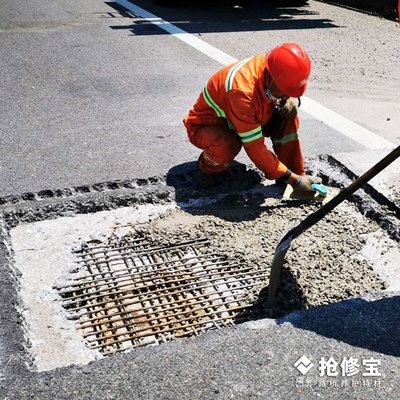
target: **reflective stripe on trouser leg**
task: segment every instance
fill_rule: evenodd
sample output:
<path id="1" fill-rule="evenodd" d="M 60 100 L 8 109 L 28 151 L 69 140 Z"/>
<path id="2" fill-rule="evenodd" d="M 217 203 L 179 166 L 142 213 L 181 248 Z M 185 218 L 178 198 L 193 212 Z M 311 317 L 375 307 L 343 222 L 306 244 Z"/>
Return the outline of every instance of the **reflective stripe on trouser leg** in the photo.
<path id="1" fill-rule="evenodd" d="M 230 165 L 231 164 L 227 162 L 220 164 L 217 163 L 210 158 L 205 151 L 203 151 L 200 156 L 198 161 L 198 165 L 201 170 L 207 173 L 216 173 L 221 172 L 227 169 Z"/>
<path id="2" fill-rule="evenodd" d="M 231 162 L 228 162 L 218 163 L 213 160 L 209 157 L 205 151 L 203 151 L 202 156 L 205 162 L 213 167 L 218 167 L 222 165 L 223 166 L 227 168 L 230 166 Z"/>

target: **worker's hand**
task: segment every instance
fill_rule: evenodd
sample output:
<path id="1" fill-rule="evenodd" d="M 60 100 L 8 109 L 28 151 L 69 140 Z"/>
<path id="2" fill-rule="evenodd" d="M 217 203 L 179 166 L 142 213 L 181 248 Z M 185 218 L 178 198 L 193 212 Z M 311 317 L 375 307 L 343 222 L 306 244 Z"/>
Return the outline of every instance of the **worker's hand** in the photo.
<path id="1" fill-rule="evenodd" d="M 281 107 L 278 105 L 280 108 L 278 112 L 279 115 L 284 118 L 290 118 L 294 117 L 297 113 L 299 102 L 300 101 L 296 98 L 288 97 L 290 98 L 287 98 L 283 106 Z"/>
<path id="2" fill-rule="evenodd" d="M 305 176 L 299 176 L 299 177 L 298 181 L 293 184 L 292 185 L 294 192 L 300 195 L 313 197 L 314 196 L 316 192 L 311 186 L 314 183 L 320 183 L 322 182 L 321 178 L 314 176 L 307 175 Z"/>

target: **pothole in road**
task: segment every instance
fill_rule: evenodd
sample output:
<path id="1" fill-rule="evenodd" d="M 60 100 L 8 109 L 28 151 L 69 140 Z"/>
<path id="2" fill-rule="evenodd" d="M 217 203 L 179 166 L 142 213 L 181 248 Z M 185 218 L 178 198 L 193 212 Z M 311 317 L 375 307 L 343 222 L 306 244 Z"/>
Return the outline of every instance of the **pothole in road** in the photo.
<path id="1" fill-rule="evenodd" d="M 81 248 L 77 253 L 80 266 L 72 280 L 62 286 L 58 291 L 63 299 L 62 304 L 71 318 L 77 320 L 79 328 L 90 347 L 99 350 L 106 355 L 136 347 L 162 343 L 180 337 L 197 335 L 210 329 L 231 325 L 234 319 L 239 319 L 242 311 L 252 307 L 247 294 L 251 291 L 260 289 L 266 282 L 270 270 L 265 265 L 264 269 L 237 264 L 223 255 L 210 251 L 210 241 L 205 238 L 184 240 L 162 245 L 141 234 L 131 233 L 121 238 L 111 237 L 108 243 L 93 246 L 87 245 Z"/>
<path id="2" fill-rule="evenodd" d="M 318 225 L 298 238 L 292 245 L 287 257 L 277 295 L 277 304 L 274 308 L 266 307 L 265 298 L 270 266 L 276 244 L 291 219 L 301 219 L 317 206 L 273 199 L 244 201 L 234 197 L 219 203 L 182 209 L 175 205 L 146 205 L 19 225 L 11 230 L 15 267 L 21 272 L 20 291 L 27 334 L 36 368 L 41 371 L 72 364 L 83 364 L 104 356 L 142 346 L 154 345 L 181 337 L 198 335 L 210 330 L 233 325 L 247 319 L 281 316 L 291 311 L 333 303 L 355 296 L 394 287 L 397 283 L 391 277 L 400 253 L 398 243 L 392 241 L 377 225 L 358 212 L 352 203 L 343 204 Z"/>

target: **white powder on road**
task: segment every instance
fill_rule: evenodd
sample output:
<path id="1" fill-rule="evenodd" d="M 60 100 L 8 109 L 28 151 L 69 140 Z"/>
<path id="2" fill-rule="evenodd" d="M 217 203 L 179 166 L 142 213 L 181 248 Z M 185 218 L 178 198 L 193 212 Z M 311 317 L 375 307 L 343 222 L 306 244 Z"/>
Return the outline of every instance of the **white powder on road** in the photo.
<path id="1" fill-rule="evenodd" d="M 60 278 L 67 277 L 70 268 L 75 268 L 74 256 L 71 250 L 82 242 L 109 236 L 116 224 L 144 223 L 174 207 L 174 205 L 144 205 L 134 208 L 122 208 L 115 210 L 55 219 L 26 224 L 22 224 L 11 230 L 11 238 L 15 256 L 15 268 L 19 270 L 22 275 L 20 279 L 21 287 L 20 294 L 22 301 L 22 314 L 24 318 L 28 337 L 31 344 L 30 350 L 34 359 L 35 368 L 39 371 L 43 371 L 74 364 L 86 364 L 93 360 L 102 357 L 99 352 L 87 348 L 73 321 L 67 320 L 56 290 L 53 286 L 60 282 Z"/>

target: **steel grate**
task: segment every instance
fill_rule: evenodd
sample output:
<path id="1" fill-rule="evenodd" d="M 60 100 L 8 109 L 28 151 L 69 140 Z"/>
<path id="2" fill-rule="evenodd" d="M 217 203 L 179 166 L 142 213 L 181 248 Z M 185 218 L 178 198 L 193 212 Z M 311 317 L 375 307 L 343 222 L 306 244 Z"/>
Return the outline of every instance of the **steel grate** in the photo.
<path id="1" fill-rule="evenodd" d="M 78 321 L 78 327 L 90 348 L 97 349 L 105 355 L 147 345 L 154 345 L 181 337 L 198 335 L 208 330 L 232 325 L 241 312 L 252 306 L 249 293 L 264 287 L 269 276 L 269 270 L 239 265 L 231 262 L 226 256 L 210 252 L 210 243 L 205 237 L 169 245 L 158 245 L 143 237 L 126 236 L 123 241 L 93 245 L 85 245 L 75 253 L 79 267 L 74 277 L 59 289 L 63 306 L 67 311 L 69 317 Z"/>

